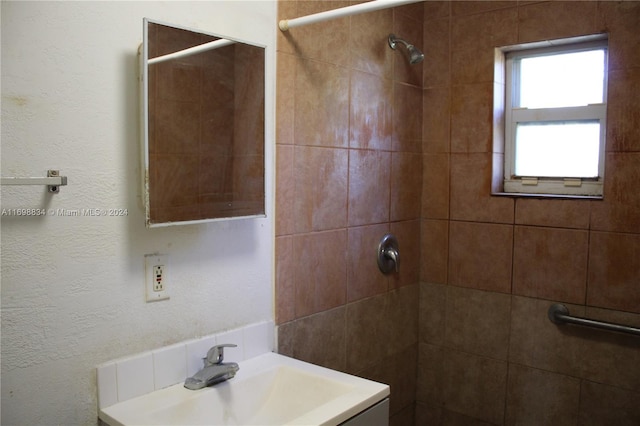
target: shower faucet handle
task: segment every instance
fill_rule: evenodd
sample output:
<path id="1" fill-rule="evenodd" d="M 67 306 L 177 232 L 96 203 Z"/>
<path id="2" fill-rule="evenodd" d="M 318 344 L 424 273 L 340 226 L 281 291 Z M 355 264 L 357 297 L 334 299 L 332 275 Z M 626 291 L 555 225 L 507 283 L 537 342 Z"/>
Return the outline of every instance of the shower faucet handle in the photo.
<path id="1" fill-rule="evenodd" d="M 397 249 L 391 246 L 385 249 L 384 254 L 386 257 L 392 260 L 395 266 L 395 273 L 399 272 L 399 266 L 400 258 L 399 253 Z"/>
<path id="2" fill-rule="evenodd" d="M 384 274 L 388 274 L 394 271 L 398 274 L 399 270 L 400 257 L 398 241 L 394 235 L 390 234 L 385 234 L 378 245 L 377 256 L 378 267 Z"/>

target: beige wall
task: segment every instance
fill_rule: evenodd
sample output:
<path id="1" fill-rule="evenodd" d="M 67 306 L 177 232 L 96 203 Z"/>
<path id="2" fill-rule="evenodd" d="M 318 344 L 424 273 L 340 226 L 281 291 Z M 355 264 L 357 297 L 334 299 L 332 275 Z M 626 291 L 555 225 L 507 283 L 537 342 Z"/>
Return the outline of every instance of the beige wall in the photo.
<path id="1" fill-rule="evenodd" d="M 142 35 L 144 16 L 266 46 L 266 159 L 271 164 L 275 153 L 275 39 L 276 3 L 263 1 L 169 2 L 0 2 L 1 25 L 1 176 L 44 176 L 49 168 L 59 169 L 69 182 L 56 194 L 48 194 L 43 186 L 1 186 L 2 209 L 46 209 L 46 216 L 2 216 L 0 246 L 1 280 L 1 425 L 97 425 L 96 366 L 115 359 L 272 319 L 273 227 L 273 170 L 267 168 L 266 218 L 147 230 L 141 201 L 139 63 L 137 51 Z M 146 303 L 144 258 L 149 253 L 169 254 L 169 301 Z M 119 210 L 124 216 L 83 216 L 82 210 Z"/>
<path id="2" fill-rule="evenodd" d="M 640 2 L 589 2 L 425 2 L 424 49 L 427 53 L 424 76 L 424 162 L 420 326 L 417 424 L 467 424 L 475 420 L 492 424 L 637 424 L 640 420 L 640 342 L 637 338 L 569 327 L 556 327 L 547 318 L 547 308 L 555 301 L 566 303 L 572 314 L 640 325 L 640 192 L 637 188 L 640 172 Z M 493 150 L 492 142 L 493 50 L 497 46 L 604 32 L 609 32 L 610 53 L 606 169 L 604 201 L 508 198 L 490 196 Z"/>

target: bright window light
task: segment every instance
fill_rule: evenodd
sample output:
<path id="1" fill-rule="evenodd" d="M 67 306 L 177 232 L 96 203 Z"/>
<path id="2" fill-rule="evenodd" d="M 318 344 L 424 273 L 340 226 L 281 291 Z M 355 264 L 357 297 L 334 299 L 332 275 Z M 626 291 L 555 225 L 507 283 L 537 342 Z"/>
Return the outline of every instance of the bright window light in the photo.
<path id="1" fill-rule="evenodd" d="M 537 108 L 566 107 L 603 103 L 603 86 L 605 67 L 605 54 L 604 49 L 593 50 L 522 58 L 519 65 L 520 69 L 520 87 L 518 107 Z"/>
<path id="2" fill-rule="evenodd" d="M 600 130 L 600 125 L 598 121 L 592 122 L 571 122 L 521 123 L 517 125 L 516 133 L 515 172 L 518 176 L 591 178 L 598 177 Z"/>

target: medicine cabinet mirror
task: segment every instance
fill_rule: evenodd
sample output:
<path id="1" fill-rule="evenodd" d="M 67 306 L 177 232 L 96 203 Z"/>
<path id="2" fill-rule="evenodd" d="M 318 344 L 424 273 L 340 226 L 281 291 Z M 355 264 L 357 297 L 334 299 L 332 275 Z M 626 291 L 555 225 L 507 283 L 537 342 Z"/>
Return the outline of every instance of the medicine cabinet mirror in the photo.
<path id="1" fill-rule="evenodd" d="M 264 156 L 265 134 L 264 128 L 265 106 L 265 56 L 263 47 L 150 20 L 143 19 L 144 33 L 141 56 L 142 74 L 143 158 L 143 198 L 145 206 L 147 227 L 154 227 L 234 218 L 265 217 L 265 165 Z"/>

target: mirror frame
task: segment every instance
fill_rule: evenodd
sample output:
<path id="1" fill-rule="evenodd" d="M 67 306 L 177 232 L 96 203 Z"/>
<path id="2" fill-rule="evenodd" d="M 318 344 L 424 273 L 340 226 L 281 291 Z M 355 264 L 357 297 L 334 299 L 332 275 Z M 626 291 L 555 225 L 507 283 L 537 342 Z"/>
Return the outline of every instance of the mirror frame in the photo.
<path id="1" fill-rule="evenodd" d="M 143 41 L 139 48 L 140 70 L 140 95 L 141 133 L 142 201 L 145 214 L 145 224 L 147 228 L 151 228 L 204 223 L 243 219 L 266 218 L 267 172 L 266 143 L 267 139 L 266 130 L 266 123 L 263 119 L 263 137 L 262 141 L 263 151 L 262 165 L 263 179 L 263 188 L 262 213 L 247 215 L 230 216 L 168 222 L 152 222 L 151 217 L 149 163 L 149 58 L 149 45 L 148 24 L 160 25 L 228 40 L 232 43 L 240 43 L 261 48 L 265 56 L 263 74 L 263 96 L 265 100 L 263 107 L 263 117 L 267 118 L 267 84 L 266 77 L 268 73 L 266 56 L 267 46 L 260 44 L 201 30 L 148 18 L 143 18 Z"/>

